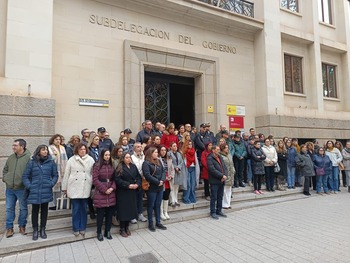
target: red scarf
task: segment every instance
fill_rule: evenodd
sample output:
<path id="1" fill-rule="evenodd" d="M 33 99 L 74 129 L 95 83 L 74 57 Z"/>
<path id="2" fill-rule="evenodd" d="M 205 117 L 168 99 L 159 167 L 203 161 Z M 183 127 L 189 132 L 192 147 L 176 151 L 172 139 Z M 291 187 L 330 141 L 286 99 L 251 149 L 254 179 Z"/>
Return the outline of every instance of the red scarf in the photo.
<path id="1" fill-rule="evenodd" d="M 189 167 L 190 167 L 190 166 L 193 162 L 194 166 L 196 163 L 195 152 L 194 148 L 189 148 L 186 153 L 186 166 Z"/>

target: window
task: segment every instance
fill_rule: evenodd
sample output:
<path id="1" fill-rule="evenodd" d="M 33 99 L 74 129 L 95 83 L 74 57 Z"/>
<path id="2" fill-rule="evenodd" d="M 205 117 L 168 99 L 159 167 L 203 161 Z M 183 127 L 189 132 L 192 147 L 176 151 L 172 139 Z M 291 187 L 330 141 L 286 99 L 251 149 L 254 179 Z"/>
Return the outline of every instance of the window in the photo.
<path id="1" fill-rule="evenodd" d="M 302 59 L 301 57 L 297 57 L 285 54 L 284 56 L 285 74 L 285 90 L 288 92 L 299 93 L 303 93 L 302 69 Z"/>
<path id="2" fill-rule="evenodd" d="M 320 21 L 324 22 L 325 23 L 332 24 L 332 17 L 331 0 L 319 0 L 319 17 Z"/>
<path id="3" fill-rule="evenodd" d="M 336 66 L 323 63 L 322 64 L 322 69 L 323 89 L 323 95 L 324 97 L 333 98 L 337 98 L 336 76 Z"/>
<path id="4" fill-rule="evenodd" d="M 280 0 L 280 6 L 283 8 L 285 8 L 293 12 L 299 12 L 298 0 Z"/>

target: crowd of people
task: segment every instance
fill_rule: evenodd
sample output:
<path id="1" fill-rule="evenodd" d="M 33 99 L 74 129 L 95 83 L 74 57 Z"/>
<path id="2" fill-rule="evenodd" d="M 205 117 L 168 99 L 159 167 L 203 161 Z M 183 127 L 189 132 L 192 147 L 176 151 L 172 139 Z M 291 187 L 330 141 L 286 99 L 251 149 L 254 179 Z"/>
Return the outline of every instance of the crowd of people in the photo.
<path id="1" fill-rule="evenodd" d="M 210 216 L 215 220 L 226 216 L 221 209 L 231 209 L 232 189 L 249 185 L 254 187 L 254 194 L 259 195 L 263 194 L 262 183 L 266 183 L 266 191 L 273 192 L 277 189 L 283 191 L 303 186 L 303 194 L 310 195 L 310 186 L 320 195 L 338 193 L 340 177 L 350 193 L 350 141 L 343 147 L 341 142 L 330 140 L 320 146 L 316 140 L 299 145 L 297 139 L 284 137 L 276 143 L 273 135 L 255 134 L 254 127 L 243 135 L 238 130 L 231 135 L 223 124 L 215 135 L 210 129 L 210 123 L 202 123 L 198 130 L 189 124 L 180 125 L 176 128 L 172 122 L 167 127 L 157 121 L 154 130 L 151 120 L 146 120 L 133 140 L 131 130 L 127 128 L 120 132 L 119 141 L 114 144 L 105 128 L 101 127 L 95 132 L 84 128 L 79 135 L 72 135 L 66 145 L 62 135 L 56 134 L 51 137 L 47 145 L 39 145 L 32 156 L 26 147 L 26 141 L 22 139 L 15 140 L 12 146 L 14 152 L 8 159 L 3 169 L 3 180 L 6 184 L 6 237 L 14 236 L 15 202 L 19 201 L 20 211 L 18 219 L 19 233 L 25 235 L 28 211 L 27 205 L 32 204 L 33 241 L 39 238 L 47 239 L 46 228 L 48 210 L 57 210 L 57 198 L 64 196 L 69 197 L 72 205 L 72 228 L 74 236 L 85 235 L 88 211 L 91 219 L 96 219 L 97 240 L 112 239 L 111 226 L 114 219 L 118 219 L 120 227 L 120 235 L 125 238 L 131 235 L 129 223 L 148 222 L 148 229 L 153 232 L 157 229 L 166 230 L 161 220 L 169 220 L 168 206 L 176 207 L 181 205 L 178 196 L 179 191 L 183 191 L 182 203 L 187 204 L 196 203 L 196 189 L 201 182 L 204 186 L 204 193 L 206 200 L 210 201 Z M 147 219 L 143 214 L 143 206 L 145 194 L 147 198 Z M 101 231 L 105 220 L 104 232 Z"/>

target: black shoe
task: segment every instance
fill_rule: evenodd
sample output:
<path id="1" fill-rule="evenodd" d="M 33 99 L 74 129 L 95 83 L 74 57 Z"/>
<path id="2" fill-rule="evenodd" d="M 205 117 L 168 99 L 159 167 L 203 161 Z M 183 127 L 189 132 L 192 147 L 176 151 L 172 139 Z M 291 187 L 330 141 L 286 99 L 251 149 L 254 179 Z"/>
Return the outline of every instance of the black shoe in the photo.
<path id="1" fill-rule="evenodd" d="M 245 187 L 245 184 L 243 182 L 238 185 L 241 187 Z"/>
<path id="2" fill-rule="evenodd" d="M 213 213 L 212 212 L 211 216 L 213 219 L 218 220 L 219 218 L 219 216 L 217 214 Z"/>
<path id="3" fill-rule="evenodd" d="M 97 235 L 97 239 L 100 241 L 103 241 L 104 239 L 102 235 L 102 233 L 98 233 Z"/>
<path id="4" fill-rule="evenodd" d="M 49 207 L 49 210 L 56 210 L 56 206 L 52 207 Z"/>
<path id="5" fill-rule="evenodd" d="M 155 232 L 156 230 L 154 226 L 153 225 L 149 225 L 148 228 L 151 232 Z"/>
<path id="6" fill-rule="evenodd" d="M 271 189 L 271 192 L 275 192 L 275 190 L 273 189 Z"/>
<path id="7" fill-rule="evenodd" d="M 47 237 L 47 235 L 45 231 L 45 227 L 41 227 L 40 230 L 40 236 L 42 239 L 46 239 Z"/>
<path id="8" fill-rule="evenodd" d="M 96 220 L 96 216 L 95 213 L 90 213 L 90 219 L 94 220 L 95 218 Z"/>
<path id="9" fill-rule="evenodd" d="M 308 192 L 303 192 L 304 195 L 308 196 L 312 195 Z"/>
<path id="10" fill-rule="evenodd" d="M 221 212 L 215 214 L 217 215 L 217 216 L 226 218 L 227 216 L 227 215 Z"/>
<path id="11" fill-rule="evenodd" d="M 156 224 L 156 228 L 163 230 L 166 230 L 168 228 L 166 227 L 160 223 L 158 224 Z"/>
<path id="12" fill-rule="evenodd" d="M 32 240 L 38 240 L 38 235 L 39 235 L 38 231 L 38 227 L 33 227 L 33 233 Z"/>
<path id="13" fill-rule="evenodd" d="M 105 237 L 110 240 L 113 239 L 111 235 L 110 231 L 108 231 L 104 233 L 104 237 Z"/>
<path id="14" fill-rule="evenodd" d="M 233 186 L 234 188 L 238 188 L 238 184 L 234 184 Z"/>

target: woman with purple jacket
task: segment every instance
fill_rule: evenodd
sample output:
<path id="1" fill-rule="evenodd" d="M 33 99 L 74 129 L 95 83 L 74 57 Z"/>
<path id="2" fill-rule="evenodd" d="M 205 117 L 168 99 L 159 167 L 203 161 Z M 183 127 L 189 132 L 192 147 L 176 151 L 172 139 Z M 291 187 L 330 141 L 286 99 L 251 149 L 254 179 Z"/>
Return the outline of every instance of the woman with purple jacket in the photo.
<path id="1" fill-rule="evenodd" d="M 93 183 L 95 186 L 95 190 L 93 199 L 94 205 L 97 211 L 97 238 L 99 241 L 103 241 L 102 231 L 102 227 L 104 216 L 105 218 L 105 229 L 104 236 L 108 239 L 112 239 L 110 231 L 112 222 L 112 218 L 115 210 L 116 200 L 115 189 L 116 191 L 116 185 L 114 179 L 114 175 L 115 171 L 112 164 L 110 152 L 108 149 L 103 149 L 98 160 L 94 165 L 93 170 Z"/>

